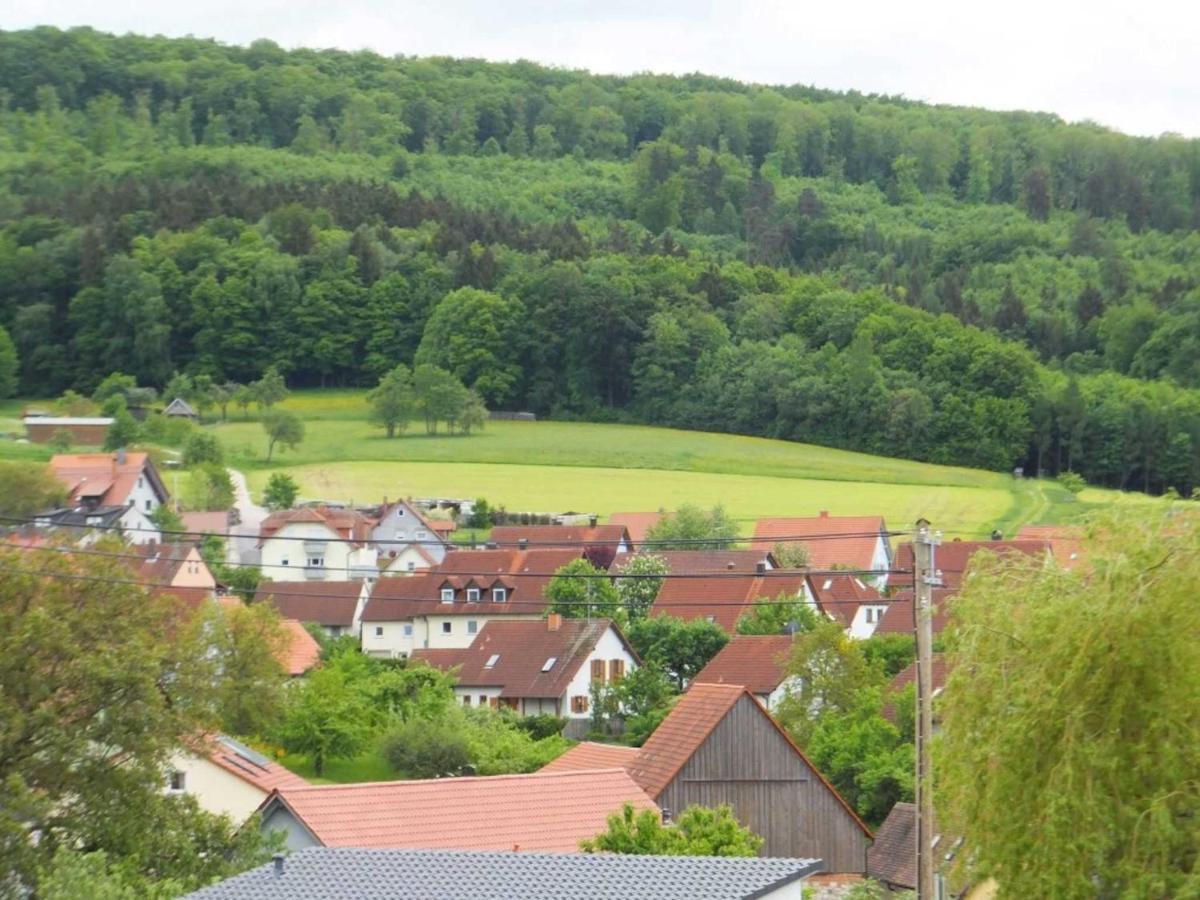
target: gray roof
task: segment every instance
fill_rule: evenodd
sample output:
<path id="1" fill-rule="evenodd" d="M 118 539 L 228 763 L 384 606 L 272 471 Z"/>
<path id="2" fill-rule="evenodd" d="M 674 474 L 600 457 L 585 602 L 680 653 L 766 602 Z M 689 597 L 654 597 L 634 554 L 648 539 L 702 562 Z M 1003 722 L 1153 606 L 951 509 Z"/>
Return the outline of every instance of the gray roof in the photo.
<path id="1" fill-rule="evenodd" d="M 83 506 L 59 508 L 40 512 L 34 515 L 34 524 L 39 527 L 54 527 L 93 526 L 107 528 L 118 526 L 125 513 L 129 510 L 129 506 L 102 506 L 89 509 Z"/>
<path id="2" fill-rule="evenodd" d="M 763 858 L 684 857 L 503 852 L 406 851 L 335 848 L 309 848 L 286 858 L 278 876 L 273 862 L 186 896 L 200 900 L 452 900 L 507 900 L 518 897 L 534 900 L 627 900 L 682 900 L 689 897 L 710 900 L 760 897 L 821 869 L 820 860 Z"/>

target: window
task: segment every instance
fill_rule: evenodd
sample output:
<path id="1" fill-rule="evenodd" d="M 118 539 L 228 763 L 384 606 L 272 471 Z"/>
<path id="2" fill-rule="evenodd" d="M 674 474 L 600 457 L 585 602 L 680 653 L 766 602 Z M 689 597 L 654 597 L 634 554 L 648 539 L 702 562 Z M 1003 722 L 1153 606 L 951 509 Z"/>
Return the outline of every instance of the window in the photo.
<path id="1" fill-rule="evenodd" d="M 498 654 L 492 654 L 489 658 L 485 664 L 485 669 L 493 669 L 497 665 L 500 655 Z"/>
<path id="2" fill-rule="evenodd" d="M 463 695 L 462 700 L 462 705 L 467 706 L 471 705 L 471 695 Z"/>
<path id="3" fill-rule="evenodd" d="M 619 681 L 623 678 L 625 670 L 625 662 L 621 659 L 614 659 L 609 661 L 609 680 L 614 683 Z"/>
<path id="4" fill-rule="evenodd" d="M 138 486 L 139 488 L 144 487 L 144 478 L 143 476 L 139 476 L 138 481 Z"/>
<path id="5" fill-rule="evenodd" d="M 403 633 L 405 637 L 412 637 L 413 633 L 413 624 L 405 624 L 403 627 Z"/>
<path id="6" fill-rule="evenodd" d="M 475 620 L 469 620 L 467 623 L 467 634 L 476 634 L 478 630 L 478 622 Z"/>
<path id="7" fill-rule="evenodd" d="M 544 673 L 549 672 L 553 667 L 557 661 L 557 657 L 549 657 L 542 666 L 541 671 Z"/>
<path id="8" fill-rule="evenodd" d="M 86 525 L 99 525 L 103 522 L 103 517 L 99 516 L 87 516 L 86 521 Z"/>
<path id="9" fill-rule="evenodd" d="M 382 637 L 384 633 L 384 629 L 383 626 L 375 626 L 375 637 Z"/>
<path id="10" fill-rule="evenodd" d="M 404 531 L 400 530 L 394 530 L 394 540 L 399 541 L 405 541 L 405 535 Z"/>
<path id="11" fill-rule="evenodd" d="M 452 634 L 452 623 L 449 621 L 442 621 L 442 634 Z"/>
<path id="12" fill-rule="evenodd" d="M 453 603 L 454 599 L 454 592 L 453 588 L 441 588 L 441 603 Z"/>
<path id="13" fill-rule="evenodd" d="M 571 712 L 575 714 L 586 714 L 588 710 L 588 697 L 583 695 L 576 695 L 571 697 Z"/>
<path id="14" fill-rule="evenodd" d="M 173 792 L 183 792 L 186 788 L 186 773 L 175 770 L 171 772 L 169 778 L 169 790 Z"/>
<path id="15" fill-rule="evenodd" d="M 507 601 L 507 588 L 492 588 L 492 598 L 493 602 L 501 603 Z"/>
<path id="16" fill-rule="evenodd" d="M 409 561 L 407 564 L 407 572 L 415 572 L 415 562 Z"/>
<path id="17" fill-rule="evenodd" d="M 605 682 L 605 662 L 602 660 L 593 660 L 591 664 L 591 681 L 601 683 Z"/>
<path id="18" fill-rule="evenodd" d="M 716 619 L 715 615 L 708 615 L 706 618 L 709 623 L 711 623 L 715 624 Z"/>
<path id="19" fill-rule="evenodd" d="M 289 566 L 289 559 L 285 557 L 281 559 L 281 565 L 287 567 L 285 566 Z"/>
<path id="20" fill-rule="evenodd" d="M 145 509 L 150 512 L 153 508 L 153 502 L 150 498 L 145 501 Z"/>
<path id="21" fill-rule="evenodd" d="M 324 567 L 324 556 L 309 556 L 307 559 L 307 565 L 311 568 L 320 568 Z"/>
<path id="22" fill-rule="evenodd" d="M 467 588 L 466 595 L 467 602 L 474 603 L 478 603 L 480 600 L 480 588 Z"/>
<path id="23" fill-rule="evenodd" d="M 397 517 L 403 517 L 405 514 L 403 507 L 397 507 L 396 513 Z"/>
<path id="24" fill-rule="evenodd" d="M 478 706 L 487 706 L 487 699 L 486 695 L 478 695 Z"/>
<path id="25" fill-rule="evenodd" d="M 867 624 L 873 624 L 877 621 L 878 611 L 875 607 L 866 607 L 865 619 Z"/>
<path id="26" fill-rule="evenodd" d="M 489 701 L 489 706 L 493 709 L 499 709 L 499 698 L 495 697 L 491 697 Z"/>
<path id="27" fill-rule="evenodd" d="M 423 530 L 418 530 L 416 533 L 417 540 L 426 540 L 428 537 L 428 532 Z"/>

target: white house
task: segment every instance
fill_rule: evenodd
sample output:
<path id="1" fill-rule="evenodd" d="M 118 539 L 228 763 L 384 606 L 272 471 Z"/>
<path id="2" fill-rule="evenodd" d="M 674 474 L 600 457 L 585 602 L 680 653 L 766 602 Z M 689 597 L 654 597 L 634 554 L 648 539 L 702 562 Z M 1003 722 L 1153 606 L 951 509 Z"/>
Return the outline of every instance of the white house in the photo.
<path id="1" fill-rule="evenodd" d="M 379 510 L 371 535 L 372 541 L 378 551 L 380 563 L 388 575 L 404 575 L 431 568 L 441 562 L 450 548 L 443 534 L 450 523 L 432 521 L 410 502 L 401 500 L 391 504 L 385 502 Z"/>
<path id="2" fill-rule="evenodd" d="M 167 776 L 166 791 L 171 794 L 188 794 L 194 796 L 201 808 L 216 815 L 228 815 L 236 822 L 244 822 L 276 788 L 307 786 L 307 781 L 230 737 L 219 735 L 198 741 L 192 752 L 180 752 L 173 756 Z"/>
<path id="3" fill-rule="evenodd" d="M 82 505 L 45 511 L 37 514 L 33 523 L 35 528 L 51 530 L 60 529 L 68 533 L 74 541 L 85 547 L 107 535 L 120 534 L 133 545 L 145 545 L 158 544 L 162 539 L 162 533 L 143 511 L 131 502 L 127 505 L 88 507 Z"/>
<path id="4" fill-rule="evenodd" d="M 788 675 L 787 670 L 792 650 L 792 637 L 788 635 L 738 635 L 726 644 L 692 680 L 690 684 L 720 684 L 743 685 L 772 712 L 797 683 L 794 677 Z"/>
<path id="5" fill-rule="evenodd" d="M 264 573 L 276 581 L 343 581 L 359 579 L 373 579 L 378 576 L 377 552 L 370 542 L 372 522 L 358 511 L 343 507 L 315 506 L 273 512 L 261 524 L 258 544 Z"/>
<path id="6" fill-rule="evenodd" d="M 67 490 L 72 507 L 91 509 L 132 506 L 148 515 L 169 500 L 169 494 L 148 454 L 143 452 L 129 453 L 122 449 L 109 454 L 55 454 L 50 461 L 51 472 Z"/>
<path id="7" fill-rule="evenodd" d="M 468 648 L 489 621 L 523 619 L 540 621 L 546 608 L 544 590 L 557 569 L 582 555 L 582 549 L 505 550 L 462 550 L 449 553 L 436 569 L 406 577 L 384 577 L 374 583 L 362 620 L 362 650 L 369 655 L 386 658 L 408 657 L 416 649 L 461 649 Z"/>
<path id="8" fill-rule="evenodd" d="M 545 620 L 489 621 L 467 649 L 415 650 L 411 658 L 457 674 L 456 697 L 464 706 L 481 705 L 510 708 L 524 715 L 545 714 L 566 717 L 576 725 L 568 731 L 578 737 L 586 732 L 590 709 L 590 688 L 593 683 L 609 684 L 619 681 L 638 666 L 637 657 L 620 631 L 607 619 L 567 619 L 552 613 Z"/>
<path id="9" fill-rule="evenodd" d="M 368 581 L 271 581 L 260 582 L 255 592 L 255 602 L 269 602 L 286 619 L 319 624 L 331 638 L 348 635 L 359 636 L 362 616 L 371 589 Z"/>
<path id="10" fill-rule="evenodd" d="M 865 639 L 871 637 L 881 622 L 889 604 L 889 600 L 882 597 L 874 587 L 856 575 L 828 573 L 808 575 L 807 580 L 807 595 L 817 608 L 831 618 L 841 623 L 850 637 L 857 639 Z"/>

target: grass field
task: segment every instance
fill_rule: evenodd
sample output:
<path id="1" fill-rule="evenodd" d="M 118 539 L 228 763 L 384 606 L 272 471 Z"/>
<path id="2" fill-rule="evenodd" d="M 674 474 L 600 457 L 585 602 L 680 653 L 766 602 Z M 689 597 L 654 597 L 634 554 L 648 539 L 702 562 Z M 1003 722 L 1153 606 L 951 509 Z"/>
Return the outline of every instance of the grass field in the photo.
<path id="1" fill-rule="evenodd" d="M 747 534 L 759 516 L 811 515 L 824 508 L 834 514 L 882 514 L 891 526 L 902 527 L 923 516 L 949 535 L 984 536 L 996 527 L 1008 536 L 1025 523 L 1066 521 L 1116 501 L 1145 502 L 1144 497 L 1090 488 L 1076 498 L 1053 482 L 1013 479 L 1007 474 L 914 462 L 782 441 L 639 426 L 552 422 L 493 422 L 482 432 L 467 436 L 427 435 L 417 422 L 405 437 L 389 440 L 367 422 L 362 391 L 316 391 L 296 394 L 283 404 L 305 418 L 306 439 L 296 451 L 279 451 L 269 467 L 265 462 L 265 439 L 258 422 L 234 420 L 214 426 L 234 465 L 246 471 L 252 490 L 260 491 L 272 471 L 286 471 L 298 480 L 304 497 L 372 502 L 387 496 L 482 496 L 511 510 L 609 513 L 626 510 L 670 509 L 687 500 L 707 506 L 722 503 Z"/>

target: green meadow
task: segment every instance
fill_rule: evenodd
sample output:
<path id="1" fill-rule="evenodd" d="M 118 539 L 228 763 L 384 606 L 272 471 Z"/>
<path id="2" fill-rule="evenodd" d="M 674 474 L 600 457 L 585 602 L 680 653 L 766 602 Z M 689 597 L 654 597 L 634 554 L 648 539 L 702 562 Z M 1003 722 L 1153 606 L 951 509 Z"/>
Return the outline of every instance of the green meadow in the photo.
<path id="1" fill-rule="evenodd" d="M 629 425 L 556 422 L 492 422 L 473 435 L 426 435 L 423 423 L 414 422 L 406 434 L 392 440 L 366 421 L 367 406 L 362 391 L 297 392 L 283 404 L 304 418 L 307 437 L 296 450 L 277 450 L 270 466 L 265 463 L 266 442 L 260 425 L 231 410 L 230 421 L 212 426 L 226 448 L 230 463 L 246 472 L 252 490 L 260 491 L 273 471 L 285 471 L 299 482 L 303 498 L 369 502 L 401 496 L 481 497 L 515 511 L 611 513 L 616 511 L 670 509 L 684 502 L 725 506 L 747 534 L 760 516 L 812 515 L 823 509 L 834 515 L 881 514 L 892 527 L 903 528 L 923 516 L 950 536 L 985 536 L 997 527 L 1007 536 L 1026 523 L 1067 521 L 1114 502 L 1146 502 L 1148 498 L 1092 488 L 1075 497 L 1052 481 L 1016 480 L 1007 474 L 913 462 L 785 441 Z"/>

